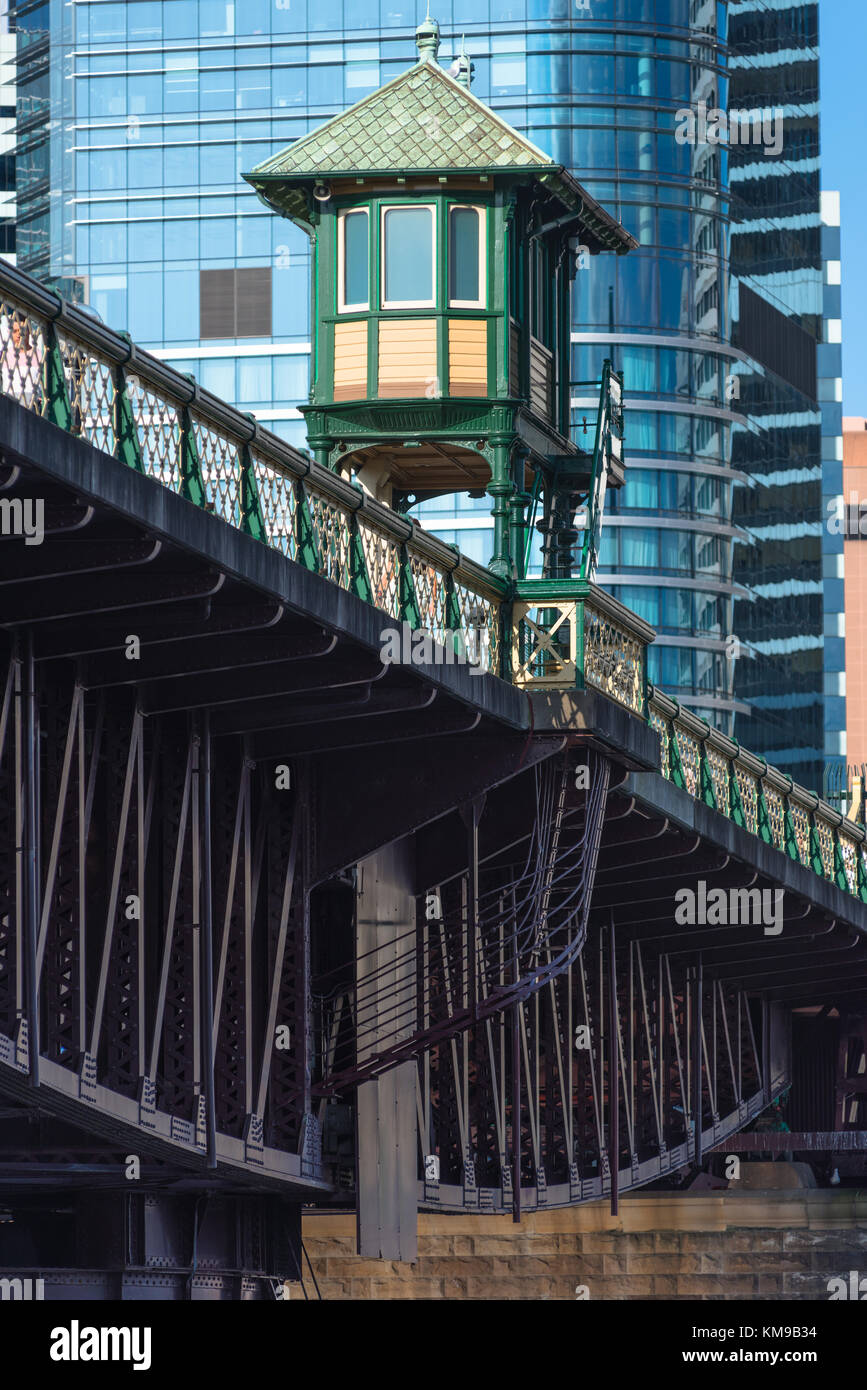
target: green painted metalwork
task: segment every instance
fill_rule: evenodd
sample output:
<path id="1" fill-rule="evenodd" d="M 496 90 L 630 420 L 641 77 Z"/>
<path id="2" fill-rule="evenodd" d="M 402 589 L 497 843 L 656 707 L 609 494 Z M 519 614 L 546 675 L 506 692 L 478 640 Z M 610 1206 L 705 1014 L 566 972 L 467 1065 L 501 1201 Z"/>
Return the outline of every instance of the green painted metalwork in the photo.
<path id="1" fill-rule="evenodd" d="M 746 819 L 742 802 L 739 783 L 733 766 L 729 778 L 729 816 L 733 823 L 741 828 L 746 828 Z"/>
<path id="2" fill-rule="evenodd" d="M 321 572 L 322 567 L 306 490 L 301 479 L 295 479 L 295 486 L 296 508 L 295 506 L 296 555 L 299 562 L 315 574 Z"/>
<path id="3" fill-rule="evenodd" d="M 207 499 L 202 476 L 198 451 L 189 408 L 184 406 L 181 411 L 181 430 L 179 446 L 179 466 L 181 479 L 180 494 L 195 505 L 203 508 L 207 506 Z"/>
<path id="4" fill-rule="evenodd" d="M 834 857 L 833 880 L 838 888 L 848 891 L 848 879 L 846 874 L 844 861 L 838 838 L 835 835 L 834 842 Z"/>
<path id="5" fill-rule="evenodd" d="M 251 451 L 249 445 L 244 445 L 241 451 L 240 464 L 241 469 L 240 478 L 241 489 L 240 494 L 241 530 L 258 540 L 263 541 L 267 539 L 267 532 L 256 481 Z"/>
<path id="6" fill-rule="evenodd" d="M 789 858 L 800 863 L 800 854 L 791 811 L 787 801 L 784 811 L 784 849 Z"/>
<path id="7" fill-rule="evenodd" d="M 815 821 L 811 819 L 810 830 L 810 861 L 811 867 L 815 873 L 822 877 L 826 877 L 823 857 L 821 851 L 821 846 L 817 830 L 815 825 Z"/>
<path id="8" fill-rule="evenodd" d="M 774 839 L 762 782 L 759 781 L 757 787 L 757 833 L 764 843 L 774 845 Z"/>
<path id="9" fill-rule="evenodd" d="M 676 732 L 673 728 L 670 732 L 669 745 L 669 778 L 676 787 L 686 790 L 687 786 L 680 753 Z"/>
<path id="10" fill-rule="evenodd" d="M 400 548 L 399 581 L 399 617 L 401 622 L 407 622 L 414 630 L 422 627 L 418 606 L 408 549 L 405 543 Z"/>
<path id="11" fill-rule="evenodd" d="M 374 597 L 358 527 L 357 514 L 353 511 L 349 517 L 350 540 L 350 591 L 365 602 L 374 604 Z"/>
<path id="12" fill-rule="evenodd" d="M 703 741 L 700 746 L 700 798 L 707 805 L 713 809 L 717 809 L 717 801 L 712 777 L 706 750 L 706 746 Z"/>
<path id="13" fill-rule="evenodd" d="M 73 415 L 64 368 L 63 357 L 57 338 L 56 331 L 53 323 L 49 323 L 45 330 L 45 351 L 43 365 L 43 383 L 45 402 L 44 415 L 56 426 L 67 431 L 72 431 L 73 423 Z"/>
<path id="14" fill-rule="evenodd" d="M 857 858 L 857 895 L 862 902 L 867 903 L 867 869 L 865 869 L 864 858 L 862 853 L 858 851 Z"/>
<path id="15" fill-rule="evenodd" d="M 144 472 L 141 448 L 138 428 L 128 387 L 127 376 L 122 366 L 115 367 L 113 382 L 114 386 L 113 415 L 114 437 L 114 457 L 127 466 L 138 472 Z"/>

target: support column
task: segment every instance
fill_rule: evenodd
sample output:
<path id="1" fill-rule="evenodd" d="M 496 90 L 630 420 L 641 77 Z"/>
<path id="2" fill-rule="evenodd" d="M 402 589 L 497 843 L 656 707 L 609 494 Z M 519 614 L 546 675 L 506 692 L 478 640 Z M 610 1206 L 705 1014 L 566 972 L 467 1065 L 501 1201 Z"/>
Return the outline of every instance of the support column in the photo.
<path id="1" fill-rule="evenodd" d="M 510 499 L 515 489 L 510 474 L 511 439 L 495 437 L 491 441 L 493 454 L 492 477 L 486 489 L 493 499 L 492 515 L 494 519 L 494 549 L 489 565 L 490 570 L 500 578 L 509 579 L 512 574 L 512 563 L 509 540 Z"/>
<path id="2" fill-rule="evenodd" d="M 404 1261 L 417 1259 L 418 1156 L 415 1059 L 359 1086 L 357 1095 L 358 1253 L 364 1256 Z M 357 1015 L 360 1020 L 358 1061 L 376 1052 L 379 1039 L 408 1036 L 414 1031 L 415 1015 L 414 953 L 415 903 L 413 892 L 413 840 L 407 837 L 359 863 L 356 907 Z M 395 1020 L 399 1018 L 400 1032 L 396 1035 Z"/>

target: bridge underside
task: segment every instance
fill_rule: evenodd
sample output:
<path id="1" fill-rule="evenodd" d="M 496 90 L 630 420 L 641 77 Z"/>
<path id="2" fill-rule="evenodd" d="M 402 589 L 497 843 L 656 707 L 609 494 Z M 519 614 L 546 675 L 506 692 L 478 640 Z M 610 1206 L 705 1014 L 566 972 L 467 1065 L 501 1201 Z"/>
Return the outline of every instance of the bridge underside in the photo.
<path id="1" fill-rule="evenodd" d="M 790 1037 L 834 1017 L 841 1038 L 867 1010 L 867 967 L 862 904 L 661 777 L 656 734 L 640 719 L 593 690 L 535 697 L 462 666 L 384 666 L 378 656 L 389 616 L 1 398 L 0 498 L 43 498 L 47 533 L 41 546 L 4 538 L 0 555 L 0 1204 L 35 1204 L 85 1185 L 112 1203 L 159 1191 L 186 1205 L 164 1218 L 185 1250 L 201 1218 L 190 1193 L 230 1202 L 343 1200 L 355 1180 L 354 1095 L 389 1069 L 410 1065 L 416 1076 L 418 1202 L 439 1208 L 518 1209 L 611 1196 L 698 1163 L 767 1106 L 798 1072 Z M 391 934 L 387 964 L 357 946 L 358 863 L 401 841 L 409 867 L 403 931 Z M 863 1048 L 848 1055 L 849 1086 L 802 1129 L 840 1129 L 859 1118 L 843 1104 L 860 1095 Z M 770 904 L 771 917 L 675 918 L 679 894 L 706 905 L 720 888 L 727 902 Z"/>

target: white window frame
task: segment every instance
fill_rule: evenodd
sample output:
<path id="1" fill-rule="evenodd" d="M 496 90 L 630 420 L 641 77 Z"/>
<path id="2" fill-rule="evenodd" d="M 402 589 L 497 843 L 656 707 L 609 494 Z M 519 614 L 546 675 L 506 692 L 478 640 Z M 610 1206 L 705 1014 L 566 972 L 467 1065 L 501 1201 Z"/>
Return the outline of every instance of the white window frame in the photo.
<path id="1" fill-rule="evenodd" d="M 380 219 L 380 274 L 381 306 L 383 310 L 417 308 L 435 308 L 437 304 L 437 212 L 435 204 L 396 203 L 381 206 Z M 432 226 L 432 242 L 431 275 L 432 295 L 431 299 L 407 300 L 386 300 L 386 216 L 387 212 L 423 208 L 430 213 Z"/>
<path id="2" fill-rule="evenodd" d="M 479 225 L 479 282 L 480 297 L 475 300 L 463 300 L 449 297 L 448 308 L 485 309 L 487 300 L 487 229 L 486 208 L 478 205 L 453 203 L 448 205 L 447 232 L 447 267 L 448 285 L 450 289 L 451 275 L 451 223 L 452 213 L 458 210 L 468 210 L 476 213 Z"/>
<path id="3" fill-rule="evenodd" d="M 338 312 L 342 314 L 370 311 L 370 209 L 365 208 L 348 208 L 341 211 L 338 218 Z M 361 303 L 347 303 L 344 298 L 345 288 L 345 230 L 347 216 L 364 216 L 367 223 L 368 249 L 368 299 Z"/>

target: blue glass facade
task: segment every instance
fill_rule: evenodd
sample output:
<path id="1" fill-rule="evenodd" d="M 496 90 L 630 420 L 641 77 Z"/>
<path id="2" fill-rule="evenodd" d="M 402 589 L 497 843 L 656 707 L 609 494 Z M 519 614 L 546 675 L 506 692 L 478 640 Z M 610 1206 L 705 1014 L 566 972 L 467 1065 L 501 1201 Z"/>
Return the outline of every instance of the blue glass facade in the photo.
<path id="1" fill-rule="evenodd" d="M 448 67 L 464 33 L 475 67 L 473 91 L 574 171 L 641 245 L 627 257 L 582 258 L 574 293 L 574 423 L 579 441 L 591 439 L 602 359 L 610 356 L 625 373 L 628 484 L 611 500 L 599 578 L 659 631 L 650 676 L 706 717 L 815 785 L 825 757 L 842 753 L 841 680 L 823 683 L 823 662 L 843 660 L 838 619 L 828 621 L 843 563 L 827 551 L 821 505 L 835 490 L 835 412 L 818 403 L 817 360 L 826 346 L 818 179 L 816 0 L 435 0 L 444 39 L 439 58 Z M 37 0 L 19 4 L 19 263 L 67 286 L 78 286 L 106 319 L 293 441 L 303 445 L 303 425 L 296 407 L 307 396 L 307 241 L 289 223 L 274 219 L 239 175 L 412 64 L 425 0 Z M 677 115 L 702 103 L 784 108 L 785 146 L 780 154 L 679 141 Z M 489 502 L 443 500 L 417 509 L 469 555 L 486 560 L 490 549 Z M 255 272 L 258 309 L 243 325 L 229 280 L 207 272 Z M 830 359 L 819 362 L 819 380 L 838 376 Z M 794 363 L 780 344 L 797 328 Z"/>

